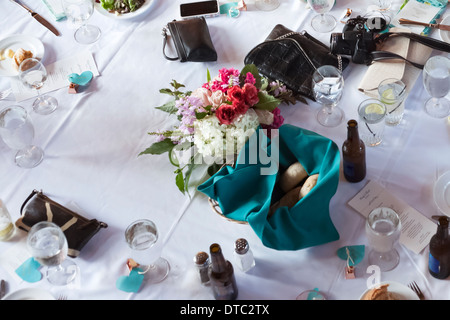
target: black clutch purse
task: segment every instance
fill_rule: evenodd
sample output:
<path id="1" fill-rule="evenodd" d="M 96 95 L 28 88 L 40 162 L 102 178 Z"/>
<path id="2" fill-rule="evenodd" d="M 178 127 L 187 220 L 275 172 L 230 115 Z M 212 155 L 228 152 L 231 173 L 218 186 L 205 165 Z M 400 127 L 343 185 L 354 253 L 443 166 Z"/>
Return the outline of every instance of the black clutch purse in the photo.
<path id="1" fill-rule="evenodd" d="M 167 28 L 163 28 L 162 34 L 164 38 L 163 43 L 163 54 L 166 59 L 174 61 L 178 60 L 181 62 L 191 61 L 192 62 L 198 62 L 217 61 L 217 54 L 211 39 L 208 27 L 204 17 L 198 17 L 200 18 L 195 18 L 177 21 L 177 20 L 167 23 Z M 168 57 L 165 52 L 168 36 L 167 31 L 169 31 L 178 55 L 177 57 Z"/>
<path id="2" fill-rule="evenodd" d="M 312 75 L 317 68 L 324 65 L 333 65 L 342 71 L 349 65 L 349 60 L 338 55 L 331 53 L 328 47 L 305 31 L 301 32 L 293 32 L 279 23 L 274 28 L 264 42 L 260 43 L 247 54 L 244 60 L 245 64 L 255 64 L 261 74 L 273 80 L 278 80 L 282 82 L 290 89 L 297 94 L 310 99 L 315 100 L 312 90 Z"/>
<path id="3" fill-rule="evenodd" d="M 66 236 L 69 248 L 68 255 L 74 258 L 78 256 L 81 250 L 100 229 L 108 227 L 106 223 L 97 221 L 96 219 L 88 219 L 58 203 L 42 193 L 41 191 L 34 190 L 27 198 L 22 205 L 21 210 L 21 217 L 15 223 L 17 227 L 27 232 L 30 230 L 33 225 L 41 221 L 49 221 L 54 223 L 60 227 Z"/>

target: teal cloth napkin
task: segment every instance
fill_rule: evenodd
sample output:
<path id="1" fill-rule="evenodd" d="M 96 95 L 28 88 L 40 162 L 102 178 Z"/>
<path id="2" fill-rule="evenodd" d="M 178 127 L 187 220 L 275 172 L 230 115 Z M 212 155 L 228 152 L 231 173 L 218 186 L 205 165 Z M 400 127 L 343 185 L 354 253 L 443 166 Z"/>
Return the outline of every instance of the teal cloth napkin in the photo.
<path id="1" fill-rule="evenodd" d="M 290 125 L 282 125 L 279 130 L 279 144 L 269 140 L 266 144 L 259 129 L 255 134 L 257 138 L 251 137 L 239 154 L 235 167 L 225 166 L 209 179 L 199 186 L 198 190 L 217 201 L 223 214 L 230 219 L 248 222 L 265 246 L 279 250 L 297 250 L 326 243 L 339 239 L 339 235 L 329 216 L 329 201 L 336 192 L 339 179 L 340 156 L 338 148 L 334 142 L 322 136 L 310 131 Z M 270 204 L 282 197 L 277 185 L 279 174 L 295 161 L 300 161 L 310 175 L 319 173 L 319 177 L 316 185 L 310 193 L 303 198 L 293 208 L 281 207 L 268 219 Z M 278 154 L 279 170 L 274 170 L 269 174 L 261 174 L 262 170 L 267 170 L 274 164 L 266 160 L 276 158 Z M 256 164 L 251 158 L 256 149 L 258 153 Z"/>

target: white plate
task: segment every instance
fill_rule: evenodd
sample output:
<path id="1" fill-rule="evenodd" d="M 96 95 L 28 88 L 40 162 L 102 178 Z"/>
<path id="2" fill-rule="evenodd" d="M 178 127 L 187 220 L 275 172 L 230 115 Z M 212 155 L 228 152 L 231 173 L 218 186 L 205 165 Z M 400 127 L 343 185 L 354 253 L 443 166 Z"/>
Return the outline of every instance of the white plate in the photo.
<path id="1" fill-rule="evenodd" d="M 0 51 L 10 49 L 15 51 L 21 48 L 32 52 L 34 57 L 42 61 L 45 51 L 43 43 L 37 38 L 27 35 L 22 35 L 18 34 L 16 35 L 12 35 L 0 40 Z M 0 76 L 17 76 L 18 72 L 15 68 L 10 58 L 0 61 Z"/>
<path id="2" fill-rule="evenodd" d="M 450 43 L 450 31 L 447 31 L 439 29 L 439 33 L 442 40 L 443 41 L 449 43 Z M 443 25 L 450 25 L 450 16 L 446 16 L 440 23 Z"/>
<path id="3" fill-rule="evenodd" d="M 154 0 L 146 0 L 146 1 L 140 8 L 133 12 L 128 13 L 119 15 L 117 15 L 106 10 L 102 7 L 101 3 L 94 2 L 94 6 L 97 11 L 98 12 L 103 15 L 110 18 L 121 20 L 126 20 L 133 19 L 144 14 L 145 13 L 149 10 Z"/>
<path id="4" fill-rule="evenodd" d="M 4 300 L 55 300 L 55 298 L 48 292 L 44 290 L 35 288 L 24 288 L 26 289 L 21 289 L 10 293 L 6 295 L 3 299 Z"/>
<path id="5" fill-rule="evenodd" d="M 388 291 L 395 293 L 398 297 L 399 300 L 419 300 L 418 296 L 408 287 L 404 285 L 397 282 L 391 281 L 387 281 L 385 282 L 381 282 L 380 285 L 385 284 L 389 284 L 388 289 Z M 368 289 L 360 296 L 360 300 L 362 300 L 364 296 L 370 289 Z"/>
<path id="6" fill-rule="evenodd" d="M 435 202 L 440 211 L 450 217 L 450 170 L 439 177 L 435 184 L 433 193 Z"/>

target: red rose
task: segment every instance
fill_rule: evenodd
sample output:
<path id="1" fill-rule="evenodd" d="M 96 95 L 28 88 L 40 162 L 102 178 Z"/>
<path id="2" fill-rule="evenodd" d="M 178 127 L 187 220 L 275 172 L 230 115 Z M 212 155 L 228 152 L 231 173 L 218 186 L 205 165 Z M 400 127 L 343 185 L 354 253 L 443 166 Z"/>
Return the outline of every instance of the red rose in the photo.
<path id="1" fill-rule="evenodd" d="M 244 114 L 248 111 L 249 107 L 250 106 L 246 104 L 245 101 L 235 100 L 232 103 L 232 105 L 235 110 L 237 114 Z"/>
<path id="2" fill-rule="evenodd" d="M 243 90 L 238 86 L 234 86 L 230 88 L 229 88 L 227 92 L 228 97 L 231 102 L 232 100 L 232 102 L 236 100 L 240 101 L 244 101 L 245 99 Z"/>
<path id="3" fill-rule="evenodd" d="M 253 84 L 247 83 L 246 83 L 243 88 L 242 90 L 243 92 L 245 102 L 250 106 L 252 106 L 256 105 L 259 101 L 258 94 L 258 90 Z"/>
<path id="4" fill-rule="evenodd" d="M 235 107 L 231 105 L 226 104 L 222 104 L 216 111 L 216 116 L 221 124 L 223 124 L 227 125 L 232 124 L 234 120 L 238 114 Z"/>

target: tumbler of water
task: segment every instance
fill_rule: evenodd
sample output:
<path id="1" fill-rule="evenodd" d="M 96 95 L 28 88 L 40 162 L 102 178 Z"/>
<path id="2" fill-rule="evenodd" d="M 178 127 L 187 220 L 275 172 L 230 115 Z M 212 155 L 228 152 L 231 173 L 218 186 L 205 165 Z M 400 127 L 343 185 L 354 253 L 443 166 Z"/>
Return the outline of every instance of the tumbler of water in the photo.
<path id="1" fill-rule="evenodd" d="M 401 231 L 401 221 L 399 216 L 395 211 L 390 208 L 384 207 L 379 207 L 372 211 L 367 218 L 365 230 L 371 250 L 368 255 L 370 264 L 379 266 L 381 271 L 388 271 L 394 269 L 398 264 L 400 259 L 399 254 L 395 248 L 395 245 L 399 239 Z"/>

